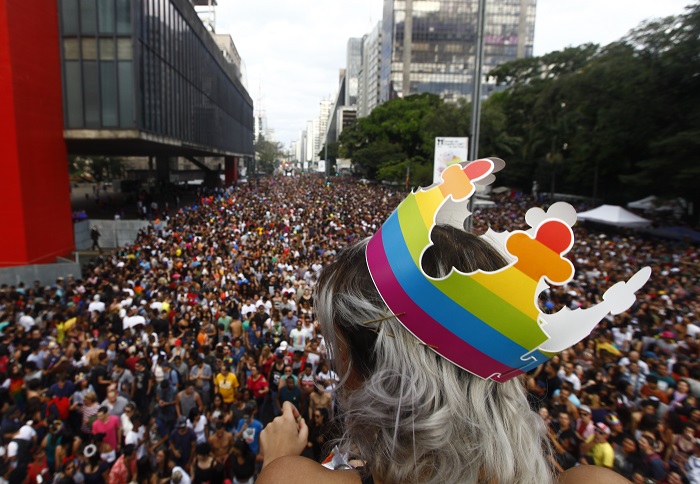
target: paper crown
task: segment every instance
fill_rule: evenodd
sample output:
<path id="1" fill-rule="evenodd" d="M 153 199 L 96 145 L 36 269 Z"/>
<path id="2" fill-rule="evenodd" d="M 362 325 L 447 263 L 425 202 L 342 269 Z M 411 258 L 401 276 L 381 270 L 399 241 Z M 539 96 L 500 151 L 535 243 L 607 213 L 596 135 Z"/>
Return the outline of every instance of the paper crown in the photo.
<path id="1" fill-rule="evenodd" d="M 625 312 L 635 301 L 635 292 L 643 286 L 651 274 L 650 267 L 643 268 L 626 282 L 618 282 L 605 292 L 602 302 L 589 308 L 572 310 L 564 308 L 553 314 L 545 314 L 538 306 L 537 296 L 550 285 L 562 286 L 574 276 L 574 265 L 563 256 L 573 247 L 574 236 L 571 227 L 576 221 L 576 211 L 567 203 L 554 203 L 546 213 L 538 208 L 529 209 L 525 219 L 532 229 L 498 234 L 491 232 L 483 235 L 491 244 L 501 245 L 500 252 L 513 260 L 505 267 L 493 272 L 478 271 L 463 273 L 454 268 L 446 277 L 436 278 L 426 275 L 421 266 L 422 255 L 432 244 L 430 236 L 440 211 L 449 199 L 455 202 L 465 202 L 475 193 L 475 185 L 492 183 L 494 169 L 503 162 L 499 159 L 481 159 L 473 162 L 450 165 L 441 174 L 442 181 L 409 194 L 370 240 L 366 250 L 366 261 L 375 286 L 388 307 L 411 333 L 423 343 L 454 364 L 482 378 L 504 382 L 532 369 L 586 337 L 605 316 Z"/>

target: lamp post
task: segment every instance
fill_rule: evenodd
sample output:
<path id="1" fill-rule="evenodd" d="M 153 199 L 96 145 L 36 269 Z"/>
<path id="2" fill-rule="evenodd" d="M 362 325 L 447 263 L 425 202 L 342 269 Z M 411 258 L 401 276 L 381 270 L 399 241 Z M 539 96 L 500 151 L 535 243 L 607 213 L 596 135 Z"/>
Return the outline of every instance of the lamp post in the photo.
<path id="1" fill-rule="evenodd" d="M 486 0 L 479 0 L 478 8 L 477 29 L 475 52 L 475 62 L 474 75 L 472 85 L 471 138 L 470 139 L 469 159 L 473 160 L 477 159 L 478 153 L 479 134 L 481 107 L 482 73 L 484 46 L 484 30 L 486 7 Z M 471 216 L 466 219 L 465 228 L 468 232 L 471 232 L 473 225 L 472 217 Z M 474 197 L 470 197 L 468 204 L 468 209 L 471 215 L 474 208 Z"/>

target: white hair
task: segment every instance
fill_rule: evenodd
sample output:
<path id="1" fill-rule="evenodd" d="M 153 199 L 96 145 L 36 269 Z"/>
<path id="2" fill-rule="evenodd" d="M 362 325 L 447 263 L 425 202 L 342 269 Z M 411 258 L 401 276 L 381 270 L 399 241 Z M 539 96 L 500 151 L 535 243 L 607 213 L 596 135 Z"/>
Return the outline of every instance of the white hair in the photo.
<path id="1" fill-rule="evenodd" d="M 383 482 L 451 483 L 456 482 L 547 483 L 553 479 L 547 460 L 550 450 L 544 422 L 529 406 L 522 383 L 517 379 L 502 383 L 482 379 L 461 369 L 419 342 L 391 313 L 381 299 L 370 277 L 365 261 L 366 240 L 344 250 L 335 262 L 323 270 L 318 284 L 316 306 L 323 333 L 334 353 L 335 364 L 342 377 L 338 390 L 338 402 L 345 432 L 338 442 L 341 449 L 366 462 L 366 469 Z M 446 246 L 435 241 L 436 250 L 424 257 L 423 265 L 445 275 L 455 262 L 454 251 L 468 252 L 466 264 L 486 264 L 485 270 L 496 270 L 504 261 L 489 245 L 463 231 L 455 240 L 452 230 L 437 229 L 448 242 Z M 457 267 L 463 270 L 474 270 L 474 267 Z"/>

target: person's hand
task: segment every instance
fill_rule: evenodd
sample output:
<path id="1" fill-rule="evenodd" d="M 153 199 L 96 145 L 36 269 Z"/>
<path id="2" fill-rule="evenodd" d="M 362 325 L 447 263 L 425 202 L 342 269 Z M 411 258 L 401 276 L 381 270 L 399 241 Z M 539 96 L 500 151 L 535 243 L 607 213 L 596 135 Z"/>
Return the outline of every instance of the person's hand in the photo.
<path id="1" fill-rule="evenodd" d="M 282 415 L 275 418 L 262 432 L 260 438 L 261 447 L 264 458 L 263 468 L 274 460 L 279 457 L 300 455 L 307 444 L 309 430 L 306 423 L 297 410 L 290 402 L 284 402 L 282 410 Z"/>

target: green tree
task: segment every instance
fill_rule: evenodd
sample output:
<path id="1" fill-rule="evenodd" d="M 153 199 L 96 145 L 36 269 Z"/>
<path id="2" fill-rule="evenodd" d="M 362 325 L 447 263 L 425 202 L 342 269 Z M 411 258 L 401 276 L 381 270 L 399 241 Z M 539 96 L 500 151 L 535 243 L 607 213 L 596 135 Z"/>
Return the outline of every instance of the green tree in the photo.
<path id="1" fill-rule="evenodd" d="M 255 142 L 254 147 L 256 155 L 256 171 L 265 172 L 263 173 L 271 174 L 276 167 L 278 160 L 284 157 L 283 147 L 282 143 L 265 140 L 262 136 Z"/>

